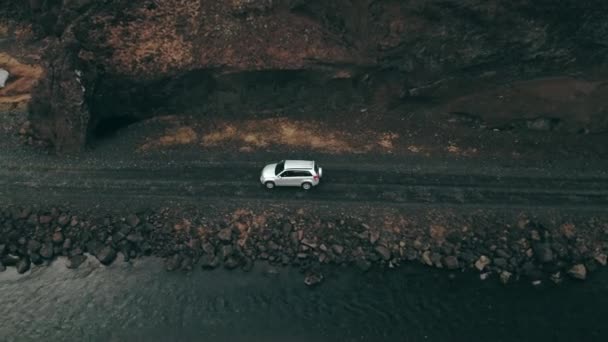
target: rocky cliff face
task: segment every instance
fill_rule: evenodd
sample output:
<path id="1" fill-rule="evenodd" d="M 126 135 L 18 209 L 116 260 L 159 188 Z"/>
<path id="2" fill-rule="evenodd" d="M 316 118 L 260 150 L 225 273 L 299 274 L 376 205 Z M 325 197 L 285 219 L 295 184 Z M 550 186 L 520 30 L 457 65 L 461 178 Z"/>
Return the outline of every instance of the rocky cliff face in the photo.
<path id="1" fill-rule="evenodd" d="M 438 111 L 467 112 L 489 119 L 496 113 L 509 118 L 550 116 L 575 123 L 578 128 L 589 127 L 605 129 L 608 125 L 605 81 L 608 77 L 608 4 L 601 0 L 409 0 L 223 0 L 211 1 L 189 0 L 63 0 L 10 1 L 0 6 L 1 15 L 7 26 L 32 25 L 31 38 L 14 42 L 28 48 L 46 46 L 40 63 L 45 71 L 32 95 L 30 106 L 31 121 L 38 136 L 51 142 L 59 149 L 81 149 L 97 130 L 114 122 L 129 122 L 163 113 L 205 115 L 223 115 L 256 111 L 304 109 L 330 113 L 359 103 L 387 108 L 404 106 L 412 110 L 426 106 Z M 531 84 L 524 81 L 548 77 L 551 81 Z M 536 101 L 534 106 L 517 106 L 523 100 Z M 496 98 L 503 96 L 513 100 L 504 106 Z"/>

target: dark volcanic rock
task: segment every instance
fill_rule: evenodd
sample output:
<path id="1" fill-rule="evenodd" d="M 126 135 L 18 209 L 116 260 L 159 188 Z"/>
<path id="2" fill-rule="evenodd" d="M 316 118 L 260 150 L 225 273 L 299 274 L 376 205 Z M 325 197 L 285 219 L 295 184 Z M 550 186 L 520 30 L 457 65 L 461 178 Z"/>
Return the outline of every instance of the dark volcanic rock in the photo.
<path id="1" fill-rule="evenodd" d="M 447 269 L 452 270 L 458 269 L 460 267 L 458 259 L 456 256 L 448 256 L 443 259 L 443 263 Z"/>
<path id="2" fill-rule="evenodd" d="M 27 248 L 28 252 L 33 253 L 38 252 L 42 246 L 41 243 L 35 240 L 29 240 L 27 244 Z"/>
<path id="3" fill-rule="evenodd" d="M 223 242 L 231 242 L 232 238 L 232 229 L 229 227 L 228 227 L 220 230 L 217 235 L 218 239 Z"/>
<path id="4" fill-rule="evenodd" d="M 533 245 L 533 250 L 535 255 L 539 262 L 544 263 L 548 263 L 553 261 L 553 253 L 551 249 L 551 245 L 548 243 L 538 243 Z"/>
<path id="5" fill-rule="evenodd" d="M 213 269 L 219 266 L 220 260 L 215 256 L 206 254 L 201 257 L 201 267 L 204 269 Z"/>
<path id="6" fill-rule="evenodd" d="M 51 259 L 53 256 L 54 251 L 53 250 L 53 245 L 50 243 L 45 243 L 40 250 L 40 256 L 45 259 Z"/>
<path id="7" fill-rule="evenodd" d="M 75 269 L 79 267 L 86 259 L 87 258 L 85 255 L 79 254 L 81 255 L 76 255 L 69 257 L 66 263 L 66 267 L 70 269 Z"/>
<path id="8" fill-rule="evenodd" d="M 175 254 L 169 258 L 165 261 L 165 267 L 167 271 L 173 271 L 181 267 L 182 258 L 180 254 Z"/>
<path id="9" fill-rule="evenodd" d="M 138 226 L 141 221 L 137 215 L 132 214 L 128 216 L 127 215 L 126 221 L 131 227 L 135 227 Z"/>
<path id="10" fill-rule="evenodd" d="M 582 264 L 578 264 L 573 266 L 568 270 L 568 275 L 575 279 L 581 280 L 585 280 L 587 276 L 587 271 L 586 267 Z"/>
<path id="11" fill-rule="evenodd" d="M 59 244 L 63 243 L 64 239 L 63 233 L 60 231 L 58 231 L 53 234 L 52 239 L 53 243 L 58 244 Z"/>
<path id="12" fill-rule="evenodd" d="M 20 274 L 22 274 L 26 272 L 30 269 L 30 259 L 28 258 L 20 258 L 16 265 L 17 271 Z"/>
<path id="13" fill-rule="evenodd" d="M 130 234 L 125 238 L 129 241 L 135 243 L 140 243 L 144 241 L 144 240 L 143 236 L 139 233 L 134 233 Z"/>
<path id="14" fill-rule="evenodd" d="M 62 227 L 63 227 L 67 226 L 70 221 L 70 217 L 66 215 L 62 215 L 58 218 L 57 223 Z"/>
<path id="15" fill-rule="evenodd" d="M 104 246 L 104 247 L 100 249 L 98 253 L 95 255 L 100 262 L 105 265 L 108 265 L 112 263 L 116 257 L 116 252 L 112 247 L 108 246 Z"/>
<path id="16" fill-rule="evenodd" d="M 30 253 L 30 261 L 35 265 L 41 265 L 44 261 L 40 254 L 36 253 L 32 253 L 31 255 Z"/>
<path id="17" fill-rule="evenodd" d="M 225 268 L 231 270 L 236 268 L 240 266 L 240 263 L 238 259 L 234 257 L 230 257 L 225 261 L 224 266 Z"/>
<path id="18" fill-rule="evenodd" d="M 391 252 L 390 251 L 387 247 L 383 246 L 377 246 L 375 249 L 376 252 L 381 256 L 383 260 L 387 261 L 390 260 L 391 256 Z"/>

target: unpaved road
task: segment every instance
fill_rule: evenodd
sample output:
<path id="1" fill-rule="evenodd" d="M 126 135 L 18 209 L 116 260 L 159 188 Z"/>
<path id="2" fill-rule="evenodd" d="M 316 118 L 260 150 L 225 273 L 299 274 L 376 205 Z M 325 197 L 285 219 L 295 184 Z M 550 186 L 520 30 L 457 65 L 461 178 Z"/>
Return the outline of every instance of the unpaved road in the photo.
<path id="1" fill-rule="evenodd" d="M 596 174 L 571 176 L 539 172 L 519 175 L 515 172 L 503 172 L 499 174 L 477 173 L 473 169 L 469 173 L 444 171 L 437 172 L 412 169 L 390 164 L 377 164 L 372 167 L 360 164 L 351 165 L 324 163 L 324 174 L 321 185 L 308 192 L 293 188 L 278 188 L 268 192 L 259 182 L 259 174 L 263 164 L 227 162 L 220 164 L 198 164 L 194 166 L 173 166 L 161 168 L 102 168 L 30 166 L 26 167 L 6 166 L 0 169 L 0 198 L 17 201 L 89 201 L 109 202 L 117 200 L 137 201 L 142 204 L 159 200 L 210 201 L 225 199 L 230 200 L 291 202 L 295 201 L 334 202 L 366 202 L 384 205 L 448 205 L 504 207 L 514 206 L 537 207 L 597 208 L 608 207 L 608 177 Z"/>

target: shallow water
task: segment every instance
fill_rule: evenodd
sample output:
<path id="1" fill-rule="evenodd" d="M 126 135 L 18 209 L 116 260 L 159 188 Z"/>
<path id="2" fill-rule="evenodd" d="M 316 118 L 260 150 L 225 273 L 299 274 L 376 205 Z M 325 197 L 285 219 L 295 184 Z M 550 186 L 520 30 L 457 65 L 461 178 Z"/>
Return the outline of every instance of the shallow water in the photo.
<path id="1" fill-rule="evenodd" d="M 276 269 L 260 266 L 252 273 L 197 270 L 190 274 L 165 272 L 157 259 L 141 259 L 131 263 L 118 262 L 109 267 L 101 266 L 90 258 L 77 270 L 67 270 L 62 259 L 47 267 L 37 268 L 22 277 L 12 268 L 0 274 L 0 340 L 5 341 L 340 341 L 602 341 L 608 340 L 608 328 L 605 323 L 608 312 L 608 272 L 595 273 L 590 281 L 537 288 L 523 282 L 505 287 L 496 280 L 481 281 L 470 274 L 459 274 L 452 280 L 447 273 L 415 267 L 363 274 L 347 269 L 336 270 L 320 287 L 308 288 L 302 282 L 302 275 L 291 269 Z"/>

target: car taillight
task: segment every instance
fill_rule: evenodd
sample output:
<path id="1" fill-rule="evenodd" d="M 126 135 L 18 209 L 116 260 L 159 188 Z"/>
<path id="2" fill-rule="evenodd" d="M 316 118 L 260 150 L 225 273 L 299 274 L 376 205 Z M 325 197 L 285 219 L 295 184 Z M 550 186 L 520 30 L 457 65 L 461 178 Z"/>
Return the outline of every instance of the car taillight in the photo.
<path id="1" fill-rule="evenodd" d="M 313 176 L 313 178 L 315 181 L 319 180 L 319 176 L 318 175 L 314 175 L 316 176 Z"/>

